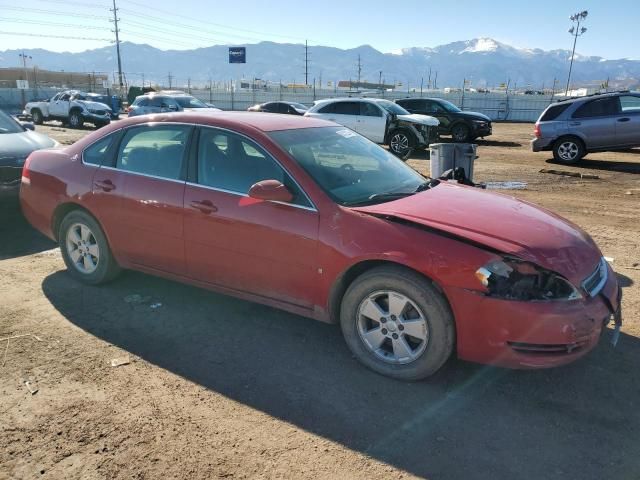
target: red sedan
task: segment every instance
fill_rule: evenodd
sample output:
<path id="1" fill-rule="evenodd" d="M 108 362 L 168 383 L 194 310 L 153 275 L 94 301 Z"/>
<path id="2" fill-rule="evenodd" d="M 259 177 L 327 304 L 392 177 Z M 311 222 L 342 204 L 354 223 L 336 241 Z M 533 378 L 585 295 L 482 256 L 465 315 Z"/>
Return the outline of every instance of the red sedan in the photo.
<path id="1" fill-rule="evenodd" d="M 317 119 L 259 113 L 175 113 L 131 118 L 112 124 L 61 150 L 38 151 L 29 156 L 23 171 L 21 199 L 25 216 L 38 230 L 58 241 L 69 273 L 84 283 L 99 284 L 111 280 L 124 268 L 143 271 L 254 301 L 326 322 L 340 323 L 347 344 L 360 361 L 377 372 L 404 380 L 424 378 L 436 372 L 454 352 L 462 359 L 516 368 L 550 367 L 571 362 L 592 350 L 612 315 L 619 319 L 620 290 L 614 273 L 591 238 L 578 227 L 552 213 L 514 198 L 455 184 L 426 179 L 392 155 L 349 129 Z"/>

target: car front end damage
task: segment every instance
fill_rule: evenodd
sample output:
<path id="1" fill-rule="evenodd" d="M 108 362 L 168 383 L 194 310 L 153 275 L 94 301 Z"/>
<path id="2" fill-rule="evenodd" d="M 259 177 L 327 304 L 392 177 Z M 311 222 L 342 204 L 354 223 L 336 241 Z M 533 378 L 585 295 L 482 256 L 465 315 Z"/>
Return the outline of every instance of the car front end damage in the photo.
<path id="1" fill-rule="evenodd" d="M 399 116 L 389 130 L 390 131 L 401 128 L 410 130 L 413 134 L 416 140 L 415 148 L 427 147 L 432 143 L 437 142 L 438 136 L 438 129 L 439 121 L 433 117 L 423 116 L 427 121 L 415 121 L 412 119 L 402 117 L 413 117 L 408 115 L 406 116 Z"/>
<path id="2" fill-rule="evenodd" d="M 458 355 L 462 359 L 512 368 L 544 368 L 567 364 L 586 354 L 596 346 L 605 327 L 612 320 L 616 323 L 611 343 L 616 343 L 622 321 L 621 308 L 622 293 L 613 270 L 604 259 L 600 260 L 590 275 L 585 278 L 579 286 L 575 286 L 561 275 L 547 271 L 531 263 L 510 258 L 505 262 L 499 261 L 479 268 L 475 275 L 484 288 L 477 290 L 458 288 L 448 289 L 448 295 L 458 323 L 462 328 L 458 328 Z"/>

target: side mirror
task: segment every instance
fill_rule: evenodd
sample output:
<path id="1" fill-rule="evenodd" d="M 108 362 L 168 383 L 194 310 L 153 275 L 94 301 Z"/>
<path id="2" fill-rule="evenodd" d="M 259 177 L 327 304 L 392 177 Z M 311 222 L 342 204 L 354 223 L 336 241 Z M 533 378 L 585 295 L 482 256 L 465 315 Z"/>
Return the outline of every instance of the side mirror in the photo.
<path id="1" fill-rule="evenodd" d="M 293 200 L 293 195 L 287 188 L 287 187 L 277 180 L 263 180 L 252 185 L 248 193 L 249 197 L 256 199 L 267 201 L 278 201 L 288 203 Z"/>
<path id="2" fill-rule="evenodd" d="M 35 127 L 33 123 L 27 122 L 21 122 L 21 123 L 22 128 L 26 131 L 28 130 L 35 131 Z"/>

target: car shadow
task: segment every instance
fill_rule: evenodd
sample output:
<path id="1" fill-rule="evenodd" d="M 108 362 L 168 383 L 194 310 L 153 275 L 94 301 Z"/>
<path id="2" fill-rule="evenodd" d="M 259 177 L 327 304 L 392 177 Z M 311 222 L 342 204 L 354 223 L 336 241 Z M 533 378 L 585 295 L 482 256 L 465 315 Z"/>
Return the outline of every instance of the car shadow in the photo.
<path id="1" fill-rule="evenodd" d="M 97 337 L 192 382 L 286 422 L 411 473 L 435 480 L 470 478 L 568 479 L 632 478 L 640 469 L 637 444 L 640 420 L 636 401 L 640 392 L 640 378 L 630 366 L 640 363 L 640 341 L 623 333 L 615 350 L 608 342 L 609 332 L 605 333 L 598 348 L 586 358 L 567 367 L 537 371 L 515 371 L 481 366 L 453 360 L 429 380 L 413 383 L 400 382 L 373 373 L 357 363 L 344 344 L 339 328 L 243 301 L 131 271 L 106 287 L 88 287 L 75 282 L 64 270 L 45 277 L 41 288 L 54 307 L 70 322 Z M 123 300 L 131 294 L 139 294 L 145 303 L 133 304 Z"/>
<path id="2" fill-rule="evenodd" d="M 612 160 L 601 160 L 588 158 L 584 158 L 577 163 L 569 165 L 572 167 L 606 171 L 611 171 L 635 174 L 640 174 L 640 163 L 623 162 Z M 552 158 L 546 160 L 546 163 L 554 165 L 558 165 L 567 166 L 567 165 L 557 162 Z"/>
<path id="3" fill-rule="evenodd" d="M 515 148 L 516 147 L 521 147 L 522 143 L 515 142 L 511 141 L 507 141 L 489 140 L 478 138 L 473 141 L 468 143 L 475 143 L 481 146 L 511 147 Z M 445 143 L 455 143 L 452 138 L 439 138 L 438 142 Z"/>
<path id="4" fill-rule="evenodd" d="M 55 248 L 57 244 L 34 229 L 23 216 L 18 201 L 10 201 L 0 204 L 0 260 L 28 255 Z"/>
<path id="5" fill-rule="evenodd" d="M 617 280 L 618 278 L 618 283 L 621 288 L 627 288 L 633 285 L 634 281 L 630 278 L 629 277 L 618 272 L 616 272 Z"/>

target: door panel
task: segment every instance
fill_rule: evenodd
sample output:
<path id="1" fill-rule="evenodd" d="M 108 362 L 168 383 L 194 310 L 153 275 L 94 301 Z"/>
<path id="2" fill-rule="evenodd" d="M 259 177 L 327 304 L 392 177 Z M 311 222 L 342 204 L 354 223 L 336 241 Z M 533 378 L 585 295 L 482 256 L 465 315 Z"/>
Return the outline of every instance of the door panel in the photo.
<path id="1" fill-rule="evenodd" d="M 356 129 L 357 132 L 374 142 L 379 143 L 384 143 L 384 140 L 386 128 L 386 116 L 378 106 L 365 102 L 361 102 L 360 105 L 361 108 Z"/>
<path id="2" fill-rule="evenodd" d="M 568 121 L 568 131 L 584 139 L 587 148 L 602 148 L 612 146 L 616 144 L 616 117 L 619 112 L 619 103 L 616 97 L 607 97 L 586 102 L 575 110 L 572 116 Z"/>
<path id="3" fill-rule="evenodd" d="M 619 97 L 621 109 L 620 115 L 616 116 L 616 144 L 622 146 L 635 146 L 640 145 L 640 96 L 630 95 L 623 95 Z"/>

